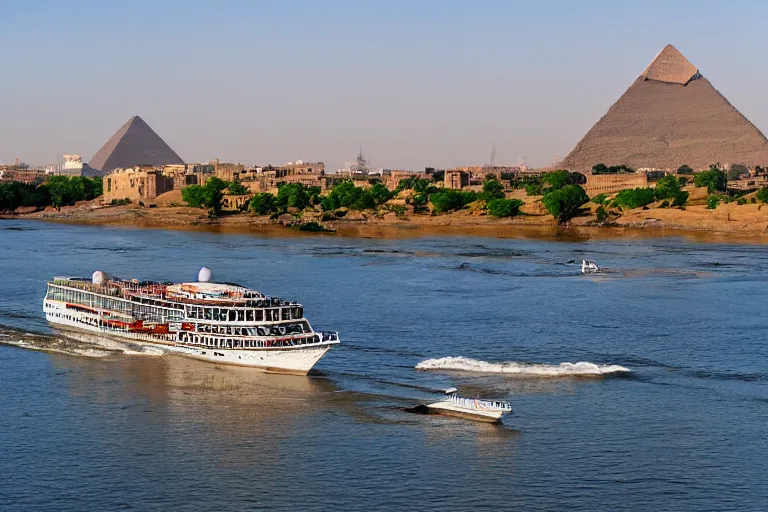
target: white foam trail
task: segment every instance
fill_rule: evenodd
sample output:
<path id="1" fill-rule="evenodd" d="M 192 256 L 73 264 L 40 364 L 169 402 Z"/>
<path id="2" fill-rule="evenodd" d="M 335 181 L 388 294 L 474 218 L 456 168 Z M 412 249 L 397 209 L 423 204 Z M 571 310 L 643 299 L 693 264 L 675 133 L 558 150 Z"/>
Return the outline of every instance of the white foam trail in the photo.
<path id="1" fill-rule="evenodd" d="M 463 357 L 445 357 L 434 359 L 428 359 L 417 364 L 415 368 L 419 370 L 426 370 L 438 371 L 442 370 L 481 373 L 496 373 L 508 375 L 545 378 L 556 377 L 600 377 L 615 374 L 630 373 L 630 369 L 617 365 L 600 365 L 589 362 L 580 362 L 574 363 L 564 362 L 557 365 L 520 362 L 514 361 L 494 363 Z"/>

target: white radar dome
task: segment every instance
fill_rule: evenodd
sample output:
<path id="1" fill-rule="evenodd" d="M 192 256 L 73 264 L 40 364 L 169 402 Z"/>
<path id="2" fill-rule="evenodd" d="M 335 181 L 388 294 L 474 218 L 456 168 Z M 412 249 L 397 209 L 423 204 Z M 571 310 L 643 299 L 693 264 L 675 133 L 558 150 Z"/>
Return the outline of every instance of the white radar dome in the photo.
<path id="1" fill-rule="evenodd" d="M 98 286 L 102 286 L 106 284 L 109 278 L 109 277 L 105 272 L 101 271 L 95 271 L 92 275 L 92 283 Z"/>
<path id="2" fill-rule="evenodd" d="M 211 282 L 213 278 L 213 275 L 211 270 L 207 267 L 202 267 L 199 272 L 198 275 L 198 282 Z"/>

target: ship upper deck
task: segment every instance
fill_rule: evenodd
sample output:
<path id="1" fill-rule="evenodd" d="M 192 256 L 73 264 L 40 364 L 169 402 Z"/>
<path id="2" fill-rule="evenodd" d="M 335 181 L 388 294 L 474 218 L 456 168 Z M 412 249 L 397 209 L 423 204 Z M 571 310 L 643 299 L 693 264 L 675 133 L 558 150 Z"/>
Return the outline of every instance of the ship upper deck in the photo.
<path id="1" fill-rule="evenodd" d="M 94 284 L 91 279 L 80 277 L 55 277 L 50 284 L 69 287 L 106 295 L 161 300 L 184 304 L 210 305 L 212 306 L 221 305 L 245 307 L 264 307 L 298 305 L 296 302 L 267 296 L 255 290 L 233 283 L 197 282 L 174 283 L 168 282 L 128 280 L 113 278 L 101 284 Z"/>

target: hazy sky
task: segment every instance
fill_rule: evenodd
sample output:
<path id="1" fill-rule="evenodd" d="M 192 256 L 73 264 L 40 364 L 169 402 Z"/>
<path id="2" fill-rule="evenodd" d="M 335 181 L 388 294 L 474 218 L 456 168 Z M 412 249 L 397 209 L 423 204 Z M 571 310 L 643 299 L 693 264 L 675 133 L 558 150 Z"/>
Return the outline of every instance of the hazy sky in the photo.
<path id="1" fill-rule="evenodd" d="M 550 165 L 558 154 L 562 159 L 668 42 L 674 44 L 736 107 L 763 131 L 768 131 L 768 104 L 765 99 L 768 4 L 758 1 L 524 1 L 271 1 L 75 1 L 0 0 L 0 161 L 6 163 L 18 156 L 30 164 L 53 163 L 60 153 L 79 153 L 87 161 L 130 116 L 138 113 L 186 162 L 207 161 L 213 158 L 250 164 L 282 163 L 292 159 L 321 160 L 332 171 L 355 157 L 360 143 L 375 167 L 412 169 L 489 163 L 493 143 L 497 149 L 496 163 L 516 164 L 521 157 L 531 166 Z"/>

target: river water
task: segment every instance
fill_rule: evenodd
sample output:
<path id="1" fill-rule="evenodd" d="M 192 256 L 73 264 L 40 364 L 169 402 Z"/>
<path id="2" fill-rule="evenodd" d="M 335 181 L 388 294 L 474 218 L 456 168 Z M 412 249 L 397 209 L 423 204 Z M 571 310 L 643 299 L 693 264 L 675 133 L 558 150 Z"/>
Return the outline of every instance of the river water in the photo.
<path id="1" fill-rule="evenodd" d="M 89 275 L 94 270 L 143 279 L 193 280 L 200 266 L 210 266 L 219 280 L 245 284 L 272 295 L 299 300 L 315 328 L 340 330 L 343 344 L 329 352 L 310 377 L 270 375 L 179 358 L 92 351 L 74 344 L 56 354 L 0 345 L 0 511 L 211 510 L 611 510 L 768 510 L 768 324 L 763 311 L 768 283 L 768 253 L 763 246 L 702 244 L 676 238 L 602 241 L 502 239 L 464 237 L 379 240 L 319 236 L 282 238 L 71 226 L 23 221 L 0 222 L 0 334 L 7 342 L 53 334 L 40 313 L 46 280 L 55 275 Z M 452 385 L 465 395 L 510 400 L 515 411 L 499 426 L 407 413 L 404 409 L 436 399 Z M 581 276 L 574 260 L 594 259 L 609 271 L 597 276 Z M 630 371 L 590 377 L 568 375 L 595 372 L 597 365 L 617 365 Z M 558 366 L 569 361 L 594 365 Z M 431 370 L 415 370 L 423 361 Z"/>

